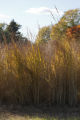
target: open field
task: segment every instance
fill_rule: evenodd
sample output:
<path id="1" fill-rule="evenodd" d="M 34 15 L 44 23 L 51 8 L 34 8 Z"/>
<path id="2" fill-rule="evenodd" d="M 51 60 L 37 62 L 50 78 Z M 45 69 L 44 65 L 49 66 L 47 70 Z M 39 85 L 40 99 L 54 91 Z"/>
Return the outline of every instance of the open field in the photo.
<path id="1" fill-rule="evenodd" d="M 7 107 L 9 106 L 1 106 L 0 109 L 0 120 L 80 120 L 80 107 L 72 108 L 65 107 L 63 108 L 56 107 L 52 108 L 48 108 L 44 107 L 43 108 L 39 107 L 35 107 L 31 106 L 32 107 L 28 106 L 30 107 L 24 107 L 16 106 L 18 107 L 14 106 L 15 107 L 11 106 Z"/>

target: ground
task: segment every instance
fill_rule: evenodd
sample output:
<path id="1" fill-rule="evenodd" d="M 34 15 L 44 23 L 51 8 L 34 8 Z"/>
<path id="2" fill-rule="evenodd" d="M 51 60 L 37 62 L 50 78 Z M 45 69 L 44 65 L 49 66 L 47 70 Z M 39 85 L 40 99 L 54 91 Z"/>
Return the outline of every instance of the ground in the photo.
<path id="1" fill-rule="evenodd" d="M 49 107 L 51 108 L 43 107 L 44 108 L 40 107 L 36 107 L 30 106 L 25 107 L 17 106 L 9 105 L 11 106 L 5 105 L 1 105 L 0 108 L 0 120 L 80 120 L 80 107 Z"/>

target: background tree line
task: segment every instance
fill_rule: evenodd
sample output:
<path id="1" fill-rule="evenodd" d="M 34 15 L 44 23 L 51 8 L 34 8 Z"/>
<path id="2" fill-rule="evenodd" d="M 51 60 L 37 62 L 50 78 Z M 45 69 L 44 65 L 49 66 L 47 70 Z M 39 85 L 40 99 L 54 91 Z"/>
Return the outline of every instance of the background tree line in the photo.
<path id="1" fill-rule="evenodd" d="M 61 38 L 61 37 L 64 38 L 62 37 L 67 37 L 70 35 L 65 33 L 69 32 L 68 33 L 70 32 L 66 30 L 68 29 L 69 31 L 69 27 L 70 28 L 74 26 L 80 25 L 80 9 L 72 9 L 74 10 L 69 10 L 66 12 L 64 14 L 56 24 L 52 26 L 46 26 L 40 29 L 36 38 L 36 43 L 46 43 L 50 40 L 57 40 Z M 78 30 L 79 32 L 79 27 L 75 27 L 77 28 L 74 28 L 74 32 L 75 30 L 74 34 L 76 34 L 77 31 L 78 33 L 79 34 Z M 77 30 L 75 29 L 78 28 Z"/>
<path id="2" fill-rule="evenodd" d="M 22 26 L 18 24 L 13 20 L 8 24 L 4 23 L 0 23 L 0 42 L 2 43 L 6 42 L 7 43 L 11 43 L 12 41 L 17 42 L 25 42 L 26 40 L 26 43 L 28 39 L 25 37 L 23 37 L 23 36 L 19 30 L 21 27 Z"/>

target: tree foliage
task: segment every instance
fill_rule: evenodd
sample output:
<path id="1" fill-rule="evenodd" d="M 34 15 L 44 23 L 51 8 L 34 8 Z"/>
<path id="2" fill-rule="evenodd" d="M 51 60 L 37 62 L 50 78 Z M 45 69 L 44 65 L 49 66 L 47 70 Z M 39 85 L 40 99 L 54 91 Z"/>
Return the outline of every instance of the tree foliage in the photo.
<path id="1" fill-rule="evenodd" d="M 70 10 L 64 13 L 63 17 L 61 18 L 59 22 L 52 27 L 51 35 L 51 39 L 56 40 L 54 39 L 59 39 L 60 37 L 64 37 L 65 35 L 65 31 L 66 33 L 67 28 L 69 28 L 73 26 L 78 25 L 80 24 L 80 10 L 78 9 L 73 9 L 75 10 Z"/>
<path id="2" fill-rule="evenodd" d="M 45 43 L 50 40 L 50 36 L 51 28 L 50 26 L 44 26 L 46 27 L 42 27 L 39 31 L 36 39 L 36 43 Z"/>
<path id="3" fill-rule="evenodd" d="M 78 25 L 67 29 L 66 33 L 67 37 L 71 39 L 72 38 L 80 41 L 80 25 Z"/>
<path id="4" fill-rule="evenodd" d="M 11 37 L 13 37 L 14 40 L 17 41 L 21 35 L 21 32 L 20 34 L 19 30 L 21 26 L 22 25 L 17 24 L 13 19 L 7 27 L 7 31 L 10 33 Z"/>
<path id="5" fill-rule="evenodd" d="M 8 26 L 7 29 L 9 32 L 17 34 L 15 33 L 19 33 L 19 28 L 20 30 L 21 25 L 17 24 L 13 19 Z"/>
<path id="6" fill-rule="evenodd" d="M 20 41 L 20 42 L 24 42 L 25 40 L 29 40 L 27 38 L 22 36 L 21 32 L 19 30 L 21 27 L 21 25 L 17 24 L 13 19 L 9 24 L 1 23 L 0 26 L 0 40 L 1 44 L 3 42 L 9 43 L 13 41 L 12 40 L 15 42 Z"/>

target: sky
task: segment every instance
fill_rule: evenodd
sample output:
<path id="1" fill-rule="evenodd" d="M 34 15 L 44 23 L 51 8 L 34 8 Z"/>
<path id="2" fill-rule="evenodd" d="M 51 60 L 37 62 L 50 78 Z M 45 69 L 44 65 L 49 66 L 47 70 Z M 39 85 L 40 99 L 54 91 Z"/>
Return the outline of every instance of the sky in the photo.
<path id="1" fill-rule="evenodd" d="M 80 8 L 80 0 L 0 0 L 0 23 L 8 23 L 13 19 L 22 26 L 20 31 L 22 32 L 24 36 L 27 36 L 30 30 L 32 34 L 33 32 L 33 36 L 36 35 L 40 27 L 46 26 L 51 24 L 55 24 L 55 20 L 56 22 L 58 18 L 59 20 L 59 15 L 60 17 L 64 14 L 64 10 L 65 11 L 72 9 Z M 56 20 L 53 19 L 51 15 L 52 12 L 56 19 Z M 55 6 L 57 7 L 59 14 L 57 12 L 55 8 Z"/>

